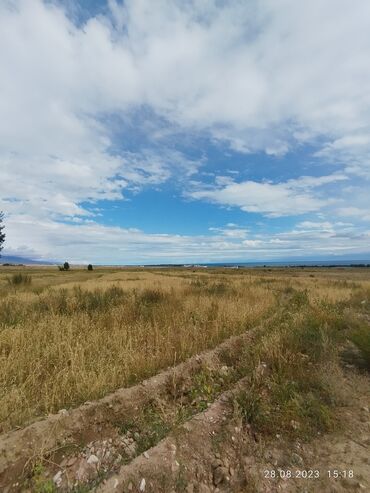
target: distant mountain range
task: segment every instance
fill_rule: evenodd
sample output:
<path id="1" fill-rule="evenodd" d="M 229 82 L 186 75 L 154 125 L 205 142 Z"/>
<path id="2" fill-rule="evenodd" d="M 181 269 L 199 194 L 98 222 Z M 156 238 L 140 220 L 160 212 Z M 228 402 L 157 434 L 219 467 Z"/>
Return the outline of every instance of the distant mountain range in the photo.
<path id="1" fill-rule="evenodd" d="M 0 258 L 0 265 L 3 264 L 9 263 L 10 264 L 18 264 L 33 265 L 37 264 L 38 265 L 53 265 L 53 262 L 51 262 L 40 260 L 35 260 L 25 257 L 6 255 L 2 255 Z"/>

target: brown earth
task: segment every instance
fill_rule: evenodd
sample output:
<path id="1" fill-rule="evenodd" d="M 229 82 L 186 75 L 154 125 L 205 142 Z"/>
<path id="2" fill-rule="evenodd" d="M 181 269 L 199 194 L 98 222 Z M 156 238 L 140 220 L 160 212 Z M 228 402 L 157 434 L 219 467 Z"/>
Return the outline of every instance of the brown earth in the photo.
<path id="1" fill-rule="evenodd" d="M 329 436 L 318 437 L 308 444 L 287 441 L 281 436 L 267 443 L 254 434 L 248 425 L 243 424 L 232 405 L 232 394 L 225 394 L 205 412 L 195 417 L 162 442 L 121 469 L 97 489 L 97 493 L 140 491 L 164 493 L 182 491 L 189 493 L 228 492 L 321 492 L 370 491 L 370 460 L 369 451 L 370 439 L 369 406 L 370 386 L 368 378 L 359 375 L 352 371 L 347 371 L 343 377 L 344 395 L 351 399 L 348 404 L 339 409 L 342 420 L 341 429 Z M 290 473 L 293 477 L 287 478 Z"/>

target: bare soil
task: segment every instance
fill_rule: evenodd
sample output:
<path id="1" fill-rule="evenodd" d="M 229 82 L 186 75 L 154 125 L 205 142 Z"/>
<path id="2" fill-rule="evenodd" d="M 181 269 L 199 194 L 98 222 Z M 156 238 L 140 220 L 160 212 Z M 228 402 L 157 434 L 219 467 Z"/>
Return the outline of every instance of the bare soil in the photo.
<path id="1" fill-rule="evenodd" d="M 357 374 L 351 370 L 346 372 L 343 378 L 344 393 L 351 400 L 339 410 L 342 418 L 341 428 L 331 435 L 318 437 L 308 444 L 296 442 L 292 443 L 281 436 L 267 443 L 254 434 L 248 425 L 244 425 L 232 406 L 232 393 L 225 394 L 206 411 L 186 423 L 178 430 L 155 447 L 122 468 L 97 489 L 98 493 L 141 491 L 164 493 L 182 491 L 189 493 L 228 492 L 321 492 L 370 491 L 370 460 L 369 451 L 370 439 L 369 406 L 370 386 L 368 378 Z M 243 386 L 242 380 L 236 387 Z"/>

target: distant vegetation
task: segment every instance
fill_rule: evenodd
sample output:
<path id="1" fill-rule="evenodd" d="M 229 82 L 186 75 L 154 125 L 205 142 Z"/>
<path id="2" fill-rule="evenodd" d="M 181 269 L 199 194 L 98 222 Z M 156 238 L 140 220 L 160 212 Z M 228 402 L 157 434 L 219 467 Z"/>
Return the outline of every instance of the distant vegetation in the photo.
<path id="1" fill-rule="evenodd" d="M 5 235 L 4 231 L 5 225 L 4 227 L 3 221 L 4 215 L 2 211 L 0 211 L 0 254 L 3 248 L 3 243 L 4 245 L 6 235 Z"/>

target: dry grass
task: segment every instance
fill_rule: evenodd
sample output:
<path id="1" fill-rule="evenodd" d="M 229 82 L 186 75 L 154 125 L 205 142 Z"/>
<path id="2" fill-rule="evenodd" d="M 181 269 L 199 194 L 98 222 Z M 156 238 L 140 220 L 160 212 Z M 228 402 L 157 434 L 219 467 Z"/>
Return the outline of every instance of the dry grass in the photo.
<path id="1" fill-rule="evenodd" d="M 314 304 L 346 301 L 355 293 L 369 286 L 369 274 L 361 270 L 331 271 L 326 276 L 323 270 L 303 271 L 277 269 L 267 272 L 263 270 L 234 271 L 222 269 L 197 270 L 193 272 L 185 269 L 96 269 L 92 272 L 77 270 L 62 272 L 49 268 L 4 269 L 0 273 L 0 430 L 6 430 L 48 413 L 102 396 L 118 388 L 138 381 L 207 348 L 213 347 L 231 335 L 241 333 L 259 322 L 289 297 L 299 304 L 303 298 Z M 32 283 L 21 283 L 15 287 L 8 284 L 7 277 L 20 272 L 32 276 Z"/>

